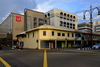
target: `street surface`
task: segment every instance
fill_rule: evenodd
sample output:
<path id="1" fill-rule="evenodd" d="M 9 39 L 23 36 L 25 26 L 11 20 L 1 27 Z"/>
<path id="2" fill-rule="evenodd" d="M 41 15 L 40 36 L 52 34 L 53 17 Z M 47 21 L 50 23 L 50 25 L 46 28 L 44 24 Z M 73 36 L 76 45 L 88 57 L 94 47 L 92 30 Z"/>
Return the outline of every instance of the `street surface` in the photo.
<path id="1" fill-rule="evenodd" d="M 100 67 L 100 50 L 91 50 L 93 49 L 85 50 L 80 50 L 74 49 L 70 48 L 72 49 L 58 49 L 46 50 L 47 62 L 47 66 L 50 67 Z M 14 50 L 6 48 L 2 49 L 4 50 L 0 50 L 0 57 L 4 60 L 12 67 L 43 67 L 44 57 L 44 50 L 27 49 L 20 50 L 14 49 Z M 1 59 L 0 66 L 0 67 L 4 67 L 5 64 L 2 63 L 2 61 Z"/>

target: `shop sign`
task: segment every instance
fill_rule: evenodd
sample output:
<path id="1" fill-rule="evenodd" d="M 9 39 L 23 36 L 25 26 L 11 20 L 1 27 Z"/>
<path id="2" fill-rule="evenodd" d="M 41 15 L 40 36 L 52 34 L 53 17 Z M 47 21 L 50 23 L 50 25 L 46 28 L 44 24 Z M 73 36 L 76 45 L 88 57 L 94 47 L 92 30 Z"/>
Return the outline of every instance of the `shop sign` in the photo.
<path id="1" fill-rule="evenodd" d="M 16 21 L 21 22 L 21 16 L 16 16 Z"/>

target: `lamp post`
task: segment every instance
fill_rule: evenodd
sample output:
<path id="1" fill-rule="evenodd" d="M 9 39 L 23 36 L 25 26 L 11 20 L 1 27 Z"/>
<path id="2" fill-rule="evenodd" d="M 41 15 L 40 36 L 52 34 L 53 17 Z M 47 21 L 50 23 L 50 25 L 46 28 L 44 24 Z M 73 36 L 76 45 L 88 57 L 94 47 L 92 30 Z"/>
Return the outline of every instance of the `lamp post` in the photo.
<path id="1" fill-rule="evenodd" d="M 92 5 L 90 5 L 90 9 L 85 11 L 84 11 L 83 15 L 83 19 L 86 19 L 85 14 L 87 12 L 91 13 L 90 14 L 90 18 L 91 30 L 91 48 L 93 44 L 92 33 L 92 24 L 93 26 L 92 18 L 93 20 L 92 16 L 92 12 L 96 9 L 98 10 L 98 15 L 100 15 L 100 7 L 98 7 L 92 8 Z"/>

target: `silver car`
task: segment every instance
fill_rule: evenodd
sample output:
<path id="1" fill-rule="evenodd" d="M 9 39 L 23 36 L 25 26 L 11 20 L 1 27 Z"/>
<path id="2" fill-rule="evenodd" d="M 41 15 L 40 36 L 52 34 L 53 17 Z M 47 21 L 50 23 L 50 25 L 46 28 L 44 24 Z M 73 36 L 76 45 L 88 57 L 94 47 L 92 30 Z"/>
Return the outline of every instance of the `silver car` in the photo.
<path id="1" fill-rule="evenodd" d="M 100 44 L 96 44 L 92 46 L 92 49 L 100 49 Z"/>

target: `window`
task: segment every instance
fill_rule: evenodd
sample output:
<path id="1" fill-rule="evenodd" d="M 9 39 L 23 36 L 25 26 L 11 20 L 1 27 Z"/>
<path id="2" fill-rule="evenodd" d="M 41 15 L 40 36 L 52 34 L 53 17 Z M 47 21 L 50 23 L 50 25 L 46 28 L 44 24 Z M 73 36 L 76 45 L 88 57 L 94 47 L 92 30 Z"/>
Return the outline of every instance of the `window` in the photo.
<path id="1" fill-rule="evenodd" d="M 39 19 L 39 22 L 44 22 L 44 20 L 43 19 Z"/>
<path id="2" fill-rule="evenodd" d="M 72 17 L 75 19 L 75 16 Z"/>
<path id="3" fill-rule="evenodd" d="M 66 24 L 69 25 L 69 23 Z"/>
<path id="4" fill-rule="evenodd" d="M 69 14 L 66 16 L 69 17 Z"/>
<path id="5" fill-rule="evenodd" d="M 75 26 L 75 24 L 72 25 Z"/>
<path id="6" fill-rule="evenodd" d="M 39 26 L 43 25 L 43 23 L 39 23 Z"/>
<path id="7" fill-rule="evenodd" d="M 72 37 L 74 37 L 74 34 L 72 32 Z"/>
<path id="8" fill-rule="evenodd" d="M 65 36 L 65 33 L 62 33 L 62 36 Z"/>
<path id="9" fill-rule="evenodd" d="M 61 36 L 60 32 L 59 34 L 58 32 L 58 36 Z"/>
<path id="10" fill-rule="evenodd" d="M 72 19 L 69 20 L 72 21 Z"/>
<path id="11" fill-rule="evenodd" d="M 54 31 L 52 31 L 52 36 L 54 36 Z"/>
<path id="12" fill-rule="evenodd" d="M 66 27 L 69 28 L 69 26 Z"/>
<path id="13" fill-rule="evenodd" d="M 63 17 L 60 16 L 61 20 Z"/>
<path id="14" fill-rule="evenodd" d="M 68 34 L 68 38 L 70 36 L 69 32 Z"/>
<path id="15" fill-rule="evenodd" d="M 47 24 L 47 20 L 44 20 L 44 23 Z"/>
<path id="16" fill-rule="evenodd" d="M 33 36 L 34 38 L 34 34 L 33 32 Z"/>
<path id="17" fill-rule="evenodd" d="M 63 15 L 63 12 L 60 12 L 60 15 Z"/>
<path id="18" fill-rule="evenodd" d="M 72 28 L 72 26 L 69 27 Z"/>
<path id="19" fill-rule="evenodd" d="M 46 31 L 43 31 L 43 36 L 46 36 Z"/>
<path id="20" fill-rule="evenodd" d="M 34 21 L 37 21 L 37 18 L 34 18 Z"/>
<path id="21" fill-rule="evenodd" d="M 66 19 L 65 16 L 64 19 Z"/>
<path id="22" fill-rule="evenodd" d="M 37 23 L 34 23 L 34 27 L 38 26 L 37 25 Z"/>
<path id="23" fill-rule="evenodd" d="M 64 13 L 64 16 L 66 16 L 66 13 Z"/>
<path id="24" fill-rule="evenodd" d="M 72 21 L 75 22 L 75 20 Z"/>
<path id="25" fill-rule="evenodd" d="M 63 23 L 66 24 L 66 22 Z"/>
<path id="26" fill-rule="evenodd" d="M 69 20 L 69 18 L 66 19 Z"/>
<path id="27" fill-rule="evenodd" d="M 62 20 L 61 22 L 60 20 L 60 24 L 63 24 Z"/>

